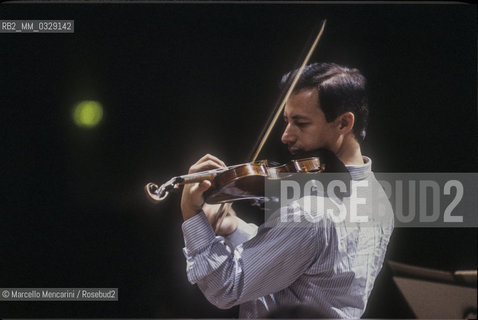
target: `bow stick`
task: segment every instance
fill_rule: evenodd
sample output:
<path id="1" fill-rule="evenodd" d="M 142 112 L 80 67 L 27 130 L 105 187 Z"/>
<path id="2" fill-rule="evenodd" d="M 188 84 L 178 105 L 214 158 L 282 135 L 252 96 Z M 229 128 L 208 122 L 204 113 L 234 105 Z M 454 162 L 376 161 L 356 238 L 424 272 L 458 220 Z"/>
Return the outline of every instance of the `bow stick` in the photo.
<path id="1" fill-rule="evenodd" d="M 251 162 L 256 161 L 258 156 L 266 142 L 277 120 L 282 113 L 286 103 L 295 88 L 297 83 L 301 76 L 305 67 L 309 61 L 318 44 L 321 37 L 325 28 L 326 20 L 324 20 L 321 25 L 320 29 L 305 57 L 297 73 L 289 87 L 284 97 L 275 109 L 275 111 L 271 121 L 264 129 L 261 135 L 262 137 L 252 153 Z M 216 225 L 215 232 L 217 233 L 227 213 L 230 209 L 232 205 L 230 201 L 229 203 L 222 203 L 219 208 L 216 214 L 215 221 L 216 219 Z"/>

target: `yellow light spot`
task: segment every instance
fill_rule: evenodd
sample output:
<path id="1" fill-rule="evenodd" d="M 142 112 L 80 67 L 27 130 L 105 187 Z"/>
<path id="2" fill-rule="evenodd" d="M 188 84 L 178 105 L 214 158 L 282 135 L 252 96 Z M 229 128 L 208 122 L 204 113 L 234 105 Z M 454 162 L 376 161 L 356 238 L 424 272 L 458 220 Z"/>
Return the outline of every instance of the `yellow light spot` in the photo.
<path id="1" fill-rule="evenodd" d="M 102 106 L 99 102 L 90 100 L 88 101 L 83 101 L 77 104 L 73 112 L 73 119 L 76 125 L 87 128 L 95 127 L 101 120 L 103 116 L 103 110 Z"/>

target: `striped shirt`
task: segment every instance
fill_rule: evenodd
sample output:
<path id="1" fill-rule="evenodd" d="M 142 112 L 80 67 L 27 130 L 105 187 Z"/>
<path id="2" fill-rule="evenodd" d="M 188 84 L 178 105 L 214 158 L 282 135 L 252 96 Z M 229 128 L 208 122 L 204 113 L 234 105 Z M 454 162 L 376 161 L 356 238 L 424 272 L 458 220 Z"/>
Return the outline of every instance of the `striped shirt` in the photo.
<path id="1" fill-rule="evenodd" d="M 354 223 L 333 219 L 333 212 L 311 212 L 302 199 L 295 204 L 296 209 L 282 208 L 269 218 L 278 222 L 276 227 L 262 225 L 258 227 L 240 220 L 238 229 L 226 238 L 216 235 L 203 212 L 185 221 L 182 226 L 185 243 L 184 253 L 187 261 L 187 275 L 190 282 L 197 285 L 211 303 L 224 310 L 240 304 L 240 318 L 254 318 L 267 317 L 268 313 L 281 306 L 300 305 L 309 305 L 320 311 L 320 316 L 331 318 L 358 318 L 363 314 L 376 277 L 382 266 L 386 250 L 393 228 L 393 210 L 383 190 L 371 171 L 371 159 L 364 157 L 365 165 L 347 166 L 352 178 L 352 185 L 366 181 L 373 193 L 365 193 L 365 203 L 356 206 L 359 215 L 368 217 L 368 223 Z M 340 200 L 323 197 L 328 201 L 336 201 L 333 208 L 339 208 L 358 195 L 353 193 L 349 196 Z M 303 219 L 299 222 L 293 219 L 282 219 L 288 216 L 298 214 L 306 218 L 312 214 L 315 219 Z"/>

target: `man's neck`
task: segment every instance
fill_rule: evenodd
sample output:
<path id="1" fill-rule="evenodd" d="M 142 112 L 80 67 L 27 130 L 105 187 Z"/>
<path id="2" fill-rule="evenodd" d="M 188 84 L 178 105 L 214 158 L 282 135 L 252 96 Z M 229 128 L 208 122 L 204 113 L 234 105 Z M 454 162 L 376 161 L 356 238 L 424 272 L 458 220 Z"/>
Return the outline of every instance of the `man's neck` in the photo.
<path id="1" fill-rule="evenodd" d="M 337 157 L 346 165 L 364 165 L 363 157 L 361 151 L 360 145 L 353 137 L 347 137 L 343 142 L 337 153 Z"/>

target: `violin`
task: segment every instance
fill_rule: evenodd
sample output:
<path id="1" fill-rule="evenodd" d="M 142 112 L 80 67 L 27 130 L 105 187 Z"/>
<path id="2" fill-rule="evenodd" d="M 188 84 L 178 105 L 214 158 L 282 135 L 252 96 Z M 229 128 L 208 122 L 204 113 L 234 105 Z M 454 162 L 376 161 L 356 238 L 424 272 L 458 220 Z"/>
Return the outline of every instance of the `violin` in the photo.
<path id="1" fill-rule="evenodd" d="M 237 200 L 250 199 L 264 199 L 264 184 L 267 179 L 278 179 L 280 173 L 318 173 L 325 170 L 325 164 L 320 157 L 315 156 L 298 159 L 276 167 L 270 166 L 266 160 L 256 161 L 275 124 L 283 112 L 286 103 L 293 91 L 304 69 L 316 47 L 324 31 L 326 20 L 321 23 L 320 29 L 313 39 L 312 44 L 295 75 L 290 74 L 283 92 L 260 136 L 252 152 L 249 162 L 221 169 L 210 170 L 202 172 L 174 177 L 167 182 L 160 186 L 153 183 L 146 184 L 145 189 L 149 199 L 156 203 L 165 199 L 172 190 L 178 189 L 181 185 L 209 180 L 214 184 L 204 193 L 205 201 L 210 204 L 221 204 L 216 216 L 216 233 L 219 228 L 232 203 Z"/>
<path id="2" fill-rule="evenodd" d="M 266 179 L 275 180 L 279 179 L 288 173 L 320 173 L 325 170 L 326 166 L 319 156 L 300 159 L 294 159 L 285 164 L 278 166 L 270 166 L 267 160 L 258 161 L 236 165 L 225 168 L 211 170 L 174 177 L 160 186 L 153 183 L 149 183 L 145 186 L 145 190 L 150 199 L 154 202 L 160 202 L 166 198 L 172 190 L 178 189 L 181 185 L 200 182 L 204 180 L 210 180 L 212 184 L 211 188 L 205 192 L 205 202 L 209 204 L 220 204 L 249 199 L 254 200 L 262 200 L 264 197 L 264 187 Z"/>

